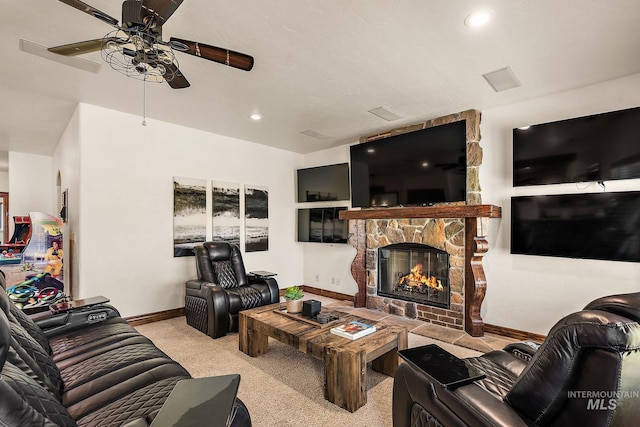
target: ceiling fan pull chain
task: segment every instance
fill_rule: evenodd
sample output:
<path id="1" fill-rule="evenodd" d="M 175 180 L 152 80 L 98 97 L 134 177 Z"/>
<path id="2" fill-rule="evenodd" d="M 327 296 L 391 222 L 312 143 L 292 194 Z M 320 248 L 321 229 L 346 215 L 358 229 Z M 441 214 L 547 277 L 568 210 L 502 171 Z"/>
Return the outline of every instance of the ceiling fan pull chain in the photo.
<path id="1" fill-rule="evenodd" d="M 146 126 L 147 125 L 146 120 L 146 75 L 143 79 L 143 117 L 142 126 Z"/>

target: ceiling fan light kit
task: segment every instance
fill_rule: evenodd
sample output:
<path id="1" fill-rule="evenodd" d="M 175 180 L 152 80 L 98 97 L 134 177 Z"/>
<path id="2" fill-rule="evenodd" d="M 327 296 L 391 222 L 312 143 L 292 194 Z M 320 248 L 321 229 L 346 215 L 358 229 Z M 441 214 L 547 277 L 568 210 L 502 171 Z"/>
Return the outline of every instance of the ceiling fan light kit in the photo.
<path id="1" fill-rule="evenodd" d="M 102 41 L 101 55 L 104 61 L 117 71 L 128 76 L 150 82 L 172 82 L 177 75 L 179 68 L 178 62 L 170 46 L 155 43 L 151 44 L 145 34 L 141 33 L 128 34 L 120 30 L 114 30 L 105 36 Z"/>
<path id="2" fill-rule="evenodd" d="M 180 70 L 174 50 L 247 71 L 252 69 L 254 61 L 251 56 L 231 50 L 173 37 L 168 42 L 162 41 L 162 27 L 182 3 L 183 0 L 125 0 L 122 5 L 122 22 L 118 25 L 118 20 L 99 10 L 79 0 L 58 0 L 116 28 L 103 38 L 53 47 L 47 50 L 60 55 L 73 56 L 100 50 L 103 59 L 114 69 L 129 77 L 151 82 L 167 82 L 174 90 L 189 87 L 189 83 Z"/>

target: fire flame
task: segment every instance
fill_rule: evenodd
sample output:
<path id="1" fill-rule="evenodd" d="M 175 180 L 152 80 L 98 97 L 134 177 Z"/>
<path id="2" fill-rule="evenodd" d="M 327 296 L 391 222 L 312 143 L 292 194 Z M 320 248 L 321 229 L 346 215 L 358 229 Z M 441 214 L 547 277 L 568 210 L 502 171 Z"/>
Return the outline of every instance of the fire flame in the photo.
<path id="1" fill-rule="evenodd" d="M 409 286 L 419 286 L 423 284 L 432 288 L 439 290 L 443 290 L 443 286 L 440 280 L 438 280 L 433 276 L 428 277 L 422 274 L 422 264 L 417 264 L 411 269 L 409 274 L 401 277 L 399 284 L 405 284 Z"/>

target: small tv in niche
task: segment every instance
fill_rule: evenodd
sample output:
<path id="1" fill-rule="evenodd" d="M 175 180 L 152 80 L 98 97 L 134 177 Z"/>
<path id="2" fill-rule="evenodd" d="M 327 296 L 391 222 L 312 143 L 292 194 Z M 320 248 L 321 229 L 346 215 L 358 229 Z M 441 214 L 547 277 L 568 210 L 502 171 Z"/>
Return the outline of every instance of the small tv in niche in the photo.
<path id="1" fill-rule="evenodd" d="M 580 194 L 545 195 L 512 197 L 511 202 L 511 254 L 518 254 L 618 261 L 640 262 L 640 191 L 612 192 Z"/>
<path id="2" fill-rule="evenodd" d="M 350 199 L 349 177 L 349 168 L 348 163 L 344 163 L 303 169 L 297 169 L 297 202 L 301 203 L 306 202 L 347 201 Z"/>
<path id="3" fill-rule="evenodd" d="M 348 209 L 345 207 L 327 207 L 323 208 L 318 208 L 298 209 L 297 215 L 298 225 L 298 242 L 333 243 L 347 243 L 348 233 L 348 220 L 343 220 L 339 219 L 339 211 Z"/>

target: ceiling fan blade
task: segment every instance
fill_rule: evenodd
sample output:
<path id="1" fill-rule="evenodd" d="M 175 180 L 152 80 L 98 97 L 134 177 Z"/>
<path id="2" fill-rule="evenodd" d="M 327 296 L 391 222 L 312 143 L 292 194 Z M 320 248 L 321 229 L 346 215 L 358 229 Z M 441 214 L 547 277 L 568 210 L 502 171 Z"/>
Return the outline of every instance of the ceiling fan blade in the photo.
<path id="1" fill-rule="evenodd" d="M 163 64 L 167 70 L 167 74 L 173 74 L 173 79 L 166 81 L 173 89 L 179 89 L 186 88 L 190 86 L 190 84 L 185 77 L 177 67 L 173 64 Z"/>
<path id="2" fill-rule="evenodd" d="M 99 10 L 81 1 L 77 0 L 58 0 L 64 3 L 81 11 L 91 15 L 100 20 L 110 25 L 118 27 L 118 20 Z"/>
<path id="3" fill-rule="evenodd" d="M 171 37 L 169 41 L 180 43 L 185 45 L 187 49 L 177 49 L 189 54 L 223 64 L 246 71 L 250 71 L 252 69 L 254 62 L 254 57 L 241 53 L 218 47 L 212 46 L 197 42 Z"/>
<path id="4" fill-rule="evenodd" d="M 48 47 L 48 51 L 54 53 L 61 55 L 68 56 L 74 56 L 97 51 L 101 50 L 102 44 L 102 39 L 94 39 L 80 42 L 57 46 L 49 48 Z"/>
<path id="5" fill-rule="evenodd" d="M 145 16 L 155 16 L 157 23 L 157 25 L 162 26 L 171 16 L 182 3 L 184 0 L 142 0 L 142 8 Z"/>

